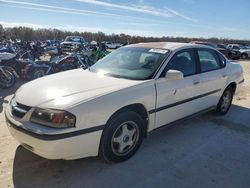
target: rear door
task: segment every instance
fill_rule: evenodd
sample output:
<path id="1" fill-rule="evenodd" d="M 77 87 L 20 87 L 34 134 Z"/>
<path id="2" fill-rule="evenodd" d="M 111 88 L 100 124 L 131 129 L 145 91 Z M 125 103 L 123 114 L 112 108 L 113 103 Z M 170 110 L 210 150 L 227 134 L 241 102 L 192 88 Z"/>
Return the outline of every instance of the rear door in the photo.
<path id="1" fill-rule="evenodd" d="M 202 104 L 203 108 L 207 108 L 216 105 L 222 93 L 226 83 L 227 77 L 228 76 L 225 68 L 226 64 L 226 59 L 225 61 L 224 57 L 220 57 L 220 54 L 216 51 L 212 49 L 202 48 L 198 48 L 197 51 L 198 61 L 200 66 L 201 78 L 201 91 L 202 95 L 204 95 Z"/>
<path id="2" fill-rule="evenodd" d="M 156 105 L 156 109 L 149 113 L 156 113 L 156 127 L 164 125 L 174 121 L 192 114 L 196 112 L 201 110 L 199 106 L 200 100 L 197 96 L 199 96 L 201 91 L 200 84 L 200 75 L 198 74 L 198 70 L 196 61 L 194 53 L 194 49 L 186 49 L 178 52 L 173 56 L 167 65 L 162 73 L 162 76 L 156 80 L 156 86 L 157 96 Z M 180 71 L 184 74 L 184 78 L 180 80 L 166 80 L 164 73 L 171 69 Z"/>

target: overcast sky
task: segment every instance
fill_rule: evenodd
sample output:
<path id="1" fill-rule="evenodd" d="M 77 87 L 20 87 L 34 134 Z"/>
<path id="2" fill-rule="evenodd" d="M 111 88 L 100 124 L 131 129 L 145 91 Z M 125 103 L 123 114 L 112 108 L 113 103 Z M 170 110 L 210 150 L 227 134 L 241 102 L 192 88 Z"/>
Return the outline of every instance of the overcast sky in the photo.
<path id="1" fill-rule="evenodd" d="M 0 0 L 0 24 L 6 27 L 21 26 L 27 26 L 35 28 L 56 28 L 64 30 L 77 31 L 87 31 L 96 32 L 101 31 L 105 33 L 124 33 L 132 35 L 151 36 L 159 37 L 164 36 L 204 37 L 216 37 L 240 39 L 250 39 L 250 0 L 157 0 L 104 0 L 19 0 Z"/>

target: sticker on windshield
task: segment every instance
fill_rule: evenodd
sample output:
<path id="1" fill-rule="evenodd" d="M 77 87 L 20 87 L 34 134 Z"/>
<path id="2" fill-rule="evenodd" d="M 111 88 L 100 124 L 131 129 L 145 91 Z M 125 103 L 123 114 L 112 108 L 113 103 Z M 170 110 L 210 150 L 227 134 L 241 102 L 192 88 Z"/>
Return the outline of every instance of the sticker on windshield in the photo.
<path id="1" fill-rule="evenodd" d="M 149 52 L 158 53 L 164 54 L 168 52 L 168 50 L 162 49 L 150 49 Z"/>

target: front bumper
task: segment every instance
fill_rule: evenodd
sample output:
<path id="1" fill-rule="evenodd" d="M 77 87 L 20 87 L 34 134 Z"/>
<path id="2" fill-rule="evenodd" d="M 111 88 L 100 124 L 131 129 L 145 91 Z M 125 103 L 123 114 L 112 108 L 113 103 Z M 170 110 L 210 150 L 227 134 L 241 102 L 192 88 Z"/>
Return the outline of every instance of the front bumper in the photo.
<path id="1" fill-rule="evenodd" d="M 236 60 L 240 59 L 241 55 L 242 54 L 238 51 L 234 52 L 236 53 L 231 53 L 231 59 Z"/>
<path id="2" fill-rule="evenodd" d="M 73 47 L 69 46 L 63 46 L 62 48 L 61 46 L 61 51 L 64 52 L 72 52 L 73 51 Z"/>
<path id="3" fill-rule="evenodd" d="M 26 129 L 24 125 L 15 119 L 10 112 L 10 108 L 7 108 L 5 112 L 6 121 L 10 132 L 13 137 L 23 146 L 27 149 L 38 155 L 48 159 L 62 159 L 69 160 L 87 157 L 94 156 L 98 156 L 99 145 L 102 132 L 102 126 L 82 130 L 74 132 L 59 134 L 48 135 L 40 133 L 36 133 Z"/>

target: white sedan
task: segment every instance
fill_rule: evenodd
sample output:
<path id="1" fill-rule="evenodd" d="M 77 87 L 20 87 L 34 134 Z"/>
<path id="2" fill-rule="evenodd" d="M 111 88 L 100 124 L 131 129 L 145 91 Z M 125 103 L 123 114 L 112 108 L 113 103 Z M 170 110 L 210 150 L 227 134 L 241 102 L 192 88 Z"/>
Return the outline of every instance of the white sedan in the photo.
<path id="1" fill-rule="evenodd" d="M 220 115 L 226 114 L 230 107 L 233 95 L 239 91 L 244 81 L 242 67 L 237 63 L 230 62 L 219 52 L 214 49 L 202 45 L 178 43 L 163 43 L 143 43 L 126 46 L 112 52 L 87 70 L 79 69 L 56 74 L 35 80 L 21 86 L 13 97 L 5 111 L 8 127 L 12 135 L 27 149 L 39 155 L 49 159 L 64 159 L 68 160 L 92 156 L 100 156 L 107 161 L 118 162 L 126 160 L 136 153 L 146 135 L 153 130 L 160 127 L 201 112 L 213 110 Z"/>

